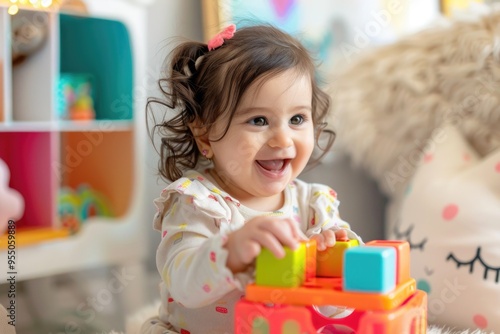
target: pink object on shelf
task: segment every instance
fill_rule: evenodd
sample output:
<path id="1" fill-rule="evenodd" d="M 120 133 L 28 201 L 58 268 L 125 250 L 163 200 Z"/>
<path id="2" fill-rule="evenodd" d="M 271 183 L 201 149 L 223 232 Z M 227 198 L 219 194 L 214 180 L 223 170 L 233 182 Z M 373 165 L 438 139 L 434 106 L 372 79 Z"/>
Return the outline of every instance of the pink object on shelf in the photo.
<path id="1" fill-rule="evenodd" d="M 17 191 L 13 189 L 9 188 L 10 172 L 6 163 L 0 158 L 0 234 L 3 234 L 7 228 L 8 222 L 10 220 L 16 220 L 20 219 L 23 215 L 24 211 L 24 200 L 21 194 Z"/>

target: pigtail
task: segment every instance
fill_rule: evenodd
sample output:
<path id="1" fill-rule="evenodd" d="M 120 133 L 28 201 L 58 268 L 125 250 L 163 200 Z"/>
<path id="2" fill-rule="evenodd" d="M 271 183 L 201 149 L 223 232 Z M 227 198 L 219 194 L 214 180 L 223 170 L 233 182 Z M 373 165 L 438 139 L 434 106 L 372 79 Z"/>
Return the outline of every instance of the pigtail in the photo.
<path id="1" fill-rule="evenodd" d="M 315 154 L 310 160 L 308 164 L 308 170 L 318 165 L 319 163 L 330 150 L 334 143 L 337 134 L 331 129 L 327 128 L 328 124 L 326 120 L 330 112 L 331 98 L 326 92 L 320 89 L 318 85 L 314 82 L 313 87 L 313 93 L 312 106 L 315 128 L 315 140 L 316 146 L 319 150 L 319 154 Z"/>
<path id="2" fill-rule="evenodd" d="M 203 56 L 208 50 L 206 44 L 195 42 L 187 42 L 180 45 L 171 53 L 170 60 L 165 67 L 167 75 L 158 81 L 159 88 L 164 98 L 148 98 L 146 109 L 151 112 L 152 105 L 156 104 L 167 108 L 163 121 L 155 124 L 151 130 L 150 137 L 152 141 L 156 132 L 160 134 L 161 141 L 159 151 L 160 158 L 159 167 L 160 175 L 168 180 L 173 181 L 181 177 L 183 169 L 191 169 L 197 165 L 200 154 L 194 137 L 188 125 L 196 119 L 200 112 L 200 105 L 196 97 L 197 93 L 197 86 L 195 78 L 198 64 Z M 171 110 L 176 112 L 174 117 L 168 118 Z"/>

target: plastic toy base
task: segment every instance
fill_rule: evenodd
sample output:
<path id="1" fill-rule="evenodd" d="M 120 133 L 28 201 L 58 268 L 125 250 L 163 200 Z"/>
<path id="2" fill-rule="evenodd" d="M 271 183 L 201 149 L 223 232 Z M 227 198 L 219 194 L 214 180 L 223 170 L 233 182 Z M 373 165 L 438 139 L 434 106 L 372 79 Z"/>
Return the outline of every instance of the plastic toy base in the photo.
<path id="1" fill-rule="evenodd" d="M 250 301 L 276 304 L 305 305 L 340 305 L 361 310 L 390 310 L 397 307 L 415 293 L 416 289 L 416 283 L 413 278 L 408 280 L 404 283 L 399 285 L 392 291 L 385 294 L 379 294 L 359 292 L 342 291 L 342 280 L 339 278 L 316 278 L 299 287 L 293 288 L 265 287 L 252 284 L 246 286 L 246 299 Z"/>
<path id="2" fill-rule="evenodd" d="M 254 303 L 244 299 L 240 300 L 236 306 L 235 334 L 309 334 L 320 333 L 324 334 L 337 333 L 382 334 L 399 334 L 403 333 L 422 334 L 426 333 L 427 327 L 427 296 L 425 292 L 418 290 L 405 301 L 405 302 L 393 310 L 385 311 L 368 311 L 356 310 L 350 315 L 341 319 L 333 319 L 327 318 L 316 312 L 312 306 L 268 305 L 260 303 Z"/>

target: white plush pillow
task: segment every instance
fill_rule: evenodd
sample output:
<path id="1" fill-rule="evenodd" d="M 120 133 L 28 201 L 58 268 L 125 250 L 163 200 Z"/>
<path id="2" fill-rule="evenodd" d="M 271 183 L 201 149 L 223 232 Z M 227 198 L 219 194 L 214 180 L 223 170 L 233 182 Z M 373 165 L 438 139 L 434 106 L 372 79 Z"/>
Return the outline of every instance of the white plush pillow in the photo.
<path id="1" fill-rule="evenodd" d="M 500 149 L 485 157 L 479 157 L 467 143 L 455 127 L 448 126 L 436 132 L 430 140 L 406 192 L 394 200 L 392 207 L 398 207 L 397 215 L 388 216 L 386 234 L 388 238 L 409 240 L 411 247 L 411 265 L 412 275 L 417 281 L 419 288 L 429 293 L 428 316 L 429 322 L 459 328 L 479 328 L 500 333 Z"/>

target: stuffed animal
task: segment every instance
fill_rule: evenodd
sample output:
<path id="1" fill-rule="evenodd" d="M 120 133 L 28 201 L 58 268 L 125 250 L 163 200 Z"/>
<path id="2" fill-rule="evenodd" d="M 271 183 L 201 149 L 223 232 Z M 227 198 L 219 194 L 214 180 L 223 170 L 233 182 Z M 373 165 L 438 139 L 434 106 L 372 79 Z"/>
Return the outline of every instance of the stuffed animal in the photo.
<path id="1" fill-rule="evenodd" d="M 372 49 L 352 59 L 342 69 L 331 74 L 333 107 L 330 123 L 337 136 L 336 148 L 350 155 L 353 162 L 368 172 L 376 181 L 389 200 L 386 217 L 386 237 L 392 239 L 405 239 L 410 242 L 412 251 L 412 276 L 417 279 L 418 287 L 429 292 L 429 322 L 458 328 L 476 328 L 500 333 L 500 248 L 499 244 L 500 236 L 500 12 L 490 9 L 487 14 L 463 20 L 451 20 L 445 24 L 402 38 L 392 44 Z"/>
<path id="2" fill-rule="evenodd" d="M 10 172 L 8 167 L 6 163 L 0 158 L 0 236 L 6 231 L 8 227 L 9 221 L 13 220 L 16 221 L 22 217 L 24 213 L 24 199 L 21 194 L 17 191 L 9 187 L 10 179 Z"/>
<path id="3" fill-rule="evenodd" d="M 41 15 L 38 17 L 34 16 L 30 11 L 22 11 L 12 17 L 12 37 L 11 41 L 12 45 L 12 61 L 15 66 L 21 63 L 27 58 L 43 47 L 47 39 L 48 33 L 48 20 L 46 16 Z"/>

